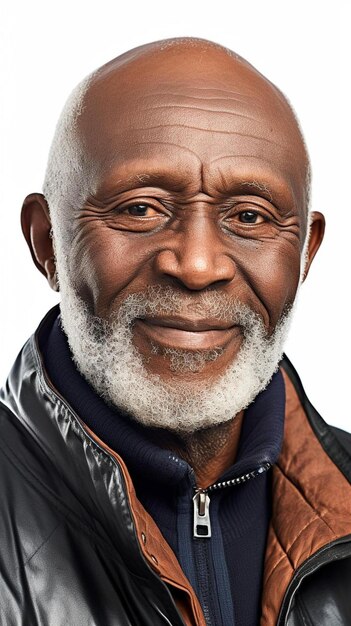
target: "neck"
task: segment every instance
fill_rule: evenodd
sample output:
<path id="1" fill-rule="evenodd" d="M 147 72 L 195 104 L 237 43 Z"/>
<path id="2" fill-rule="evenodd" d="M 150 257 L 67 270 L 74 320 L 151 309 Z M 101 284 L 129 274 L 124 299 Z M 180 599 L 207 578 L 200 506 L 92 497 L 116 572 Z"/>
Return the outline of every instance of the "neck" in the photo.
<path id="1" fill-rule="evenodd" d="M 173 433 L 163 430 L 156 430 L 154 439 L 161 447 L 170 449 L 183 459 L 188 462 L 195 472 L 197 486 L 201 488 L 205 488 L 212 484 L 234 463 L 239 442 L 244 411 L 241 411 L 235 418 L 226 423 L 205 429 L 189 434 Z"/>

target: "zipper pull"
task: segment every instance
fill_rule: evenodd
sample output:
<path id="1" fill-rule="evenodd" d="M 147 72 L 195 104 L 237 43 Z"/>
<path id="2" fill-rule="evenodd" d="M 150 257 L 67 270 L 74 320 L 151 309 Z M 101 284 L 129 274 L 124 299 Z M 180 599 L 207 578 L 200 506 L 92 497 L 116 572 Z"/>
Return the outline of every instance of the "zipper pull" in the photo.
<path id="1" fill-rule="evenodd" d="M 209 512 L 210 499 L 208 493 L 200 490 L 194 495 L 193 500 L 194 511 L 193 524 L 193 538 L 211 538 L 211 526 Z"/>

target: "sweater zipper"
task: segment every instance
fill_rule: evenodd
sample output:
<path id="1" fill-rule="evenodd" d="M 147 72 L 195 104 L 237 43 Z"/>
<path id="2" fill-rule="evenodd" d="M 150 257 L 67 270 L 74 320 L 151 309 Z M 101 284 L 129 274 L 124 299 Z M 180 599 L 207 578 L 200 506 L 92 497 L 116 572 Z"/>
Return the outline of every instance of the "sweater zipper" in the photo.
<path id="1" fill-rule="evenodd" d="M 195 488 L 195 494 L 193 497 L 193 537 L 197 539 L 211 538 L 210 502 L 210 494 L 215 491 L 244 483 L 255 478 L 266 471 L 271 468 L 271 463 L 267 462 L 250 472 L 229 480 L 215 483 L 204 489 Z"/>

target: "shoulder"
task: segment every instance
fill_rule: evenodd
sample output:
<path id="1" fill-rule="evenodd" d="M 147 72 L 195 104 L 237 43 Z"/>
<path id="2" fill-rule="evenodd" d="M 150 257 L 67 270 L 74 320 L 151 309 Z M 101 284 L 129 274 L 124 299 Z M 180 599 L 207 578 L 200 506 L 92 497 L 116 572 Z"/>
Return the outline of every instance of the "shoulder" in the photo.
<path id="1" fill-rule="evenodd" d="M 351 484 L 351 434 L 348 433 L 336 427 L 328 425 L 319 414 L 308 398 L 298 375 L 292 364 L 289 360 L 285 354 L 280 364 L 294 387 L 300 403 L 303 409 L 307 419 L 317 439 L 324 450 Z"/>

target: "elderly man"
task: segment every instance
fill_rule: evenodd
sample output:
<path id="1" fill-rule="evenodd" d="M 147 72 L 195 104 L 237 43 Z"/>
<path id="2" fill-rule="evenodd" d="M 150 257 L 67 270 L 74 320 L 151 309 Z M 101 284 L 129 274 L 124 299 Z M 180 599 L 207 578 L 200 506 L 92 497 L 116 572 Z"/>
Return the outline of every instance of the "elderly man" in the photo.
<path id="1" fill-rule="evenodd" d="M 311 405 L 291 364 L 282 353 L 298 290 L 323 239 L 324 217 L 308 211 L 309 159 L 296 118 L 283 94 L 242 58 L 210 41 L 178 39 L 141 46 L 104 65 L 76 88 L 64 108 L 51 149 L 43 194 L 30 194 L 23 204 L 22 225 L 35 264 L 61 296 L 60 306 L 50 311 L 17 359 L 1 397 L 1 624 L 35 626 L 162 626 L 209 626 L 338 625 L 351 623 L 351 447 L 348 435 L 327 426 Z"/>

